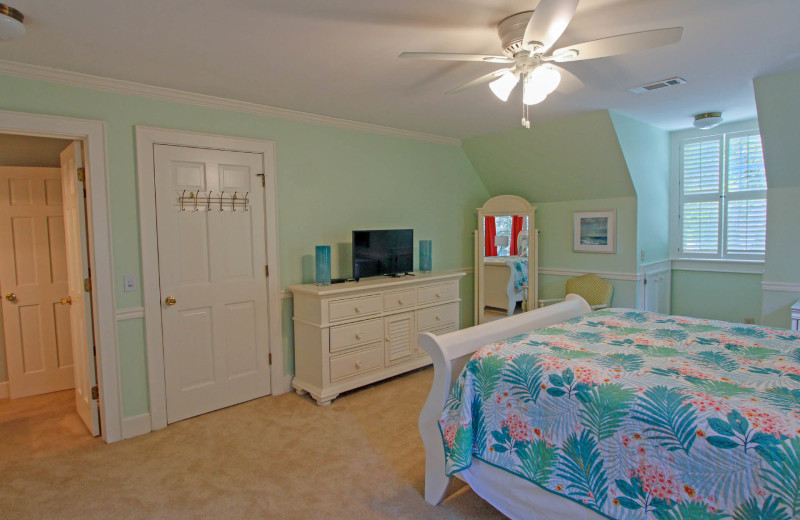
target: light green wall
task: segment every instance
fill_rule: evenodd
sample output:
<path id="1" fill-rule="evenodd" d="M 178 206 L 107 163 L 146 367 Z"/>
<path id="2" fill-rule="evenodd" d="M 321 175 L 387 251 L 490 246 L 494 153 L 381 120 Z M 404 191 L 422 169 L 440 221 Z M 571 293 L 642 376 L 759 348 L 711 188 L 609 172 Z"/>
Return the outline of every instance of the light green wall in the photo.
<path id="1" fill-rule="evenodd" d="M 800 221 L 800 149 L 797 142 L 797 122 L 800 118 L 800 102 L 796 94 L 800 91 L 800 70 L 754 79 L 754 88 L 764 152 L 765 165 L 768 179 L 768 212 L 766 258 L 764 281 L 768 284 L 787 284 L 790 289 L 800 286 L 800 271 L 797 264 L 800 257 L 800 241 L 797 237 Z M 769 326 L 790 327 L 790 305 L 800 298 L 800 290 L 779 291 L 765 290 L 763 297 L 763 323 Z"/>
<path id="2" fill-rule="evenodd" d="M 546 270 L 562 270 L 582 272 L 606 272 L 634 274 L 637 267 L 637 201 L 627 164 L 612 118 L 607 111 L 600 111 L 533 126 L 530 130 L 522 128 L 470 139 L 463 142 L 464 150 L 492 195 L 511 194 L 526 198 L 536 206 L 536 226 L 540 231 L 539 243 L 540 285 L 540 298 L 564 297 L 566 276 L 550 274 Z M 616 254 L 573 253 L 573 215 L 575 211 L 611 210 L 617 210 Z M 636 307 L 635 281 L 611 280 L 615 287 L 614 305 Z M 635 126 L 633 122 L 623 121 L 623 125 Z"/>
<path id="3" fill-rule="evenodd" d="M 520 196 L 534 203 L 636 196 L 611 118 L 607 111 L 598 111 L 533 126 L 529 129 L 521 128 L 465 140 L 462 146 L 491 195 L 512 194 Z"/>
<path id="4" fill-rule="evenodd" d="M 0 76 L 0 109 L 106 121 L 109 185 L 116 306 L 118 310 L 142 305 L 141 291 L 123 292 L 123 274 L 140 275 L 140 242 L 138 228 L 134 126 L 143 125 L 268 140 L 276 142 L 279 240 L 282 285 L 312 281 L 303 267 L 317 244 L 333 245 L 333 274 L 349 274 L 349 255 L 340 253 L 346 249 L 352 229 L 385 228 L 414 228 L 416 239 L 433 239 L 433 269 L 452 269 L 472 266 L 472 234 L 475 224 L 474 212 L 490 195 L 459 147 L 178 103 L 22 79 Z M 147 410 L 147 377 L 142 326 L 140 322 L 121 322 L 119 329 L 120 363 L 123 415 L 128 417 Z M 291 372 L 293 352 L 289 326 L 291 305 L 285 300 L 282 305 L 284 333 L 285 371 Z M 471 277 L 462 284 L 462 294 L 472 297 Z M 464 314 L 462 325 L 471 325 L 471 306 Z"/>
<path id="5" fill-rule="evenodd" d="M 636 273 L 636 199 L 632 197 L 540 203 L 536 205 L 536 226 L 540 230 L 539 241 L 539 261 L 540 269 L 558 269 L 578 271 L 600 271 L 620 273 Z M 616 253 L 611 254 L 597 253 L 573 252 L 573 212 L 578 211 L 595 211 L 616 209 L 617 228 L 616 233 Z"/>
<path id="6" fill-rule="evenodd" d="M 760 323 L 761 309 L 760 289 L 761 285 L 761 274 L 726 273 L 718 272 L 672 270 L 672 287 L 671 314 L 742 323 L 747 318 L 751 318 Z"/>
<path id="7" fill-rule="evenodd" d="M 638 251 L 636 256 L 639 263 L 647 263 L 669 259 L 670 136 L 668 132 L 612 111 L 610 113 L 629 172 L 636 191 L 637 205 L 637 233 Z"/>

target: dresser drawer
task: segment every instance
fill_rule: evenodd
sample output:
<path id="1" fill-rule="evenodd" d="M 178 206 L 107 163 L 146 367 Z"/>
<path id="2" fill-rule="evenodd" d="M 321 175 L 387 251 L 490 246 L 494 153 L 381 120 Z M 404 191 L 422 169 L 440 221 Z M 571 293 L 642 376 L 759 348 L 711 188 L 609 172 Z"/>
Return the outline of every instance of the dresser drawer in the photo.
<path id="1" fill-rule="evenodd" d="M 384 310 L 389 311 L 411 308 L 415 307 L 417 302 L 417 292 L 414 288 L 410 290 L 386 293 L 383 300 Z"/>
<path id="2" fill-rule="evenodd" d="M 382 298 L 380 294 L 371 295 L 339 300 L 331 300 L 329 303 L 329 321 L 338 321 L 372 315 L 381 313 L 382 307 Z"/>
<path id="3" fill-rule="evenodd" d="M 456 298 L 458 294 L 458 287 L 456 283 L 449 283 L 445 284 L 440 284 L 427 287 L 418 288 L 418 301 L 420 305 L 440 301 L 448 301 Z"/>
<path id="4" fill-rule="evenodd" d="M 342 379 L 355 376 L 363 373 L 382 368 L 384 364 L 384 351 L 381 343 L 377 343 L 359 351 L 330 358 L 330 379 L 332 382 Z"/>
<path id="5" fill-rule="evenodd" d="M 383 319 L 377 318 L 346 325 L 342 325 L 331 327 L 330 332 L 330 352 L 332 353 L 368 343 L 382 340 L 383 336 Z"/>
<path id="6" fill-rule="evenodd" d="M 446 325 L 457 324 L 458 321 L 459 307 L 458 303 L 451 303 L 445 305 L 437 306 L 424 309 L 418 311 L 418 330 L 421 332 L 431 329 L 437 329 Z"/>

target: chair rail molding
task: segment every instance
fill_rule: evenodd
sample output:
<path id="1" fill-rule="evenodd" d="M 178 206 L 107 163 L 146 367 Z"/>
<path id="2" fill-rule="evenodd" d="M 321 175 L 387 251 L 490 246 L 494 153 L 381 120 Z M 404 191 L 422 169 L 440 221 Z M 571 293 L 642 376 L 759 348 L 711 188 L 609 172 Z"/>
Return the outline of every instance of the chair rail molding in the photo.
<path id="1" fill-rule="evenodd" d="M 761 283 L 763 291 L 778 292 L 795 292 L 800 293 L 800 283 L 780 282 L 771 282 L 765 281 Z"/>

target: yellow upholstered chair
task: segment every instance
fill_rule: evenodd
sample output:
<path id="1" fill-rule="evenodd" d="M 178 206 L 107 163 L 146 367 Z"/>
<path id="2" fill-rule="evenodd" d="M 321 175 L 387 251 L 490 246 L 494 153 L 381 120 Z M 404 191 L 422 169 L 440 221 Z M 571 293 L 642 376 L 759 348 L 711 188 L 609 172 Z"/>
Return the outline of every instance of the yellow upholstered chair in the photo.
<path id="1" fill-rule="evenodd" d="M 586 300 L 593 310 L 609 307 L 613 293 L 613 285 L 608 281 L 600 278 L 593 274 L 588 274 L 567 280 L 566 285 L 566 294 L 577 294 Z M 539 301 L 539 306 L 543 306 L 552 303 L 563 301 L 563 299 L 544 299 Z"/>

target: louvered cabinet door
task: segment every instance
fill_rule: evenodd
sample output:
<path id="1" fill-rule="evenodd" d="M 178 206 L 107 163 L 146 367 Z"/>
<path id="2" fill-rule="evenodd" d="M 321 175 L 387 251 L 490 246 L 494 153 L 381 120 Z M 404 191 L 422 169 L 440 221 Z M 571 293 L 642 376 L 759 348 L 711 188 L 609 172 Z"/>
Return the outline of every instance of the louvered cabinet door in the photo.
<path id="1" fill-rule="evenodd" d="M 408 312 L 385 317 L 384 321 L 385 343 L 385 364 L 388 366 L 410 358 L 414 355 L 416 343 L 416 322 L 414 312 Z"/>

